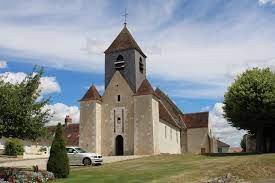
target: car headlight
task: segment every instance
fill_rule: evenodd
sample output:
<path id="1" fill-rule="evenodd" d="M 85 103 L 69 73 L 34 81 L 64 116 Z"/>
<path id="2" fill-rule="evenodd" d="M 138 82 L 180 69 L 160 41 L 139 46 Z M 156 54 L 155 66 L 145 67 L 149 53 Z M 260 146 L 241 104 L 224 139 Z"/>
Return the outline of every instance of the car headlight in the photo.
<path id="1" fill-rule="evenodd" d="M 93 158 L 97 158 L 97 156 L 93 156 Z"/>

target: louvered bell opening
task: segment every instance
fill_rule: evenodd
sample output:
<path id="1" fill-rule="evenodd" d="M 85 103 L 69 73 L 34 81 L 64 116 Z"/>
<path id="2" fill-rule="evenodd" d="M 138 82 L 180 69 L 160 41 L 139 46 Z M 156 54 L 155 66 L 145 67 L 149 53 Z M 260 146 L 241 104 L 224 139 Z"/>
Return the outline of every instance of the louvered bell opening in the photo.
<path id="1" fill-rule="evenodd" d="M 141 60 L 140 62 L 139 60 L 139 69 L 142 74 L 144 70 L 144 65 Z"/>
<path id="2" fill-rule="evenodd" d="M 125 62 L 122 56 L 120 55 L 116 58 L 118 59 L 114 62 L 115 68 L 117 70 L 123 70 L 125 67 Z"/>

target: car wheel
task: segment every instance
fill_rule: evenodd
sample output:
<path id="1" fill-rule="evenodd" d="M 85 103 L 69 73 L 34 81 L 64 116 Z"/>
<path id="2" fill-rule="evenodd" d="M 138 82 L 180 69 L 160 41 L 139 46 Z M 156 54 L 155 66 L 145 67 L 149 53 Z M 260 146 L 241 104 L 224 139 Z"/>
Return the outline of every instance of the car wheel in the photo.
<path id="1" fill-rule="evenodd" d="M 91 160 L 89 158 L 85 158 L 83 161 L 84 166 L 88 166 L 91 165 Z"/>

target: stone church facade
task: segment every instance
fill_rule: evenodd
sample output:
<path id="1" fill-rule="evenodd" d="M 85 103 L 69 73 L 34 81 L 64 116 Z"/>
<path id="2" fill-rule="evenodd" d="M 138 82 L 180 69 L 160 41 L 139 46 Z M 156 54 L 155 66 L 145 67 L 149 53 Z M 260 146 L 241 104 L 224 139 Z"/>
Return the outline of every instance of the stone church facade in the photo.
<path id="1" fill-rule="evenodd" d="M 209 121 L 208 113 L 202 113 L 184 114 L 172 101 L 165 93 L 158 88 L 155 91 L 146 77 L 146 56 L 138 45 L 125 25 L 116 38 L 105 52 L 105 90 L 103 95 L 101 96 L 93 84 L 80 101 L 79 141 L 79 146 L 89 151 L 103 154 L 104 155 L 148 155 L 164 153 L 178 154 L 188 152 L 198 153 L 211 152 L 215 152 L 215 138 L 213 138 Z"/>

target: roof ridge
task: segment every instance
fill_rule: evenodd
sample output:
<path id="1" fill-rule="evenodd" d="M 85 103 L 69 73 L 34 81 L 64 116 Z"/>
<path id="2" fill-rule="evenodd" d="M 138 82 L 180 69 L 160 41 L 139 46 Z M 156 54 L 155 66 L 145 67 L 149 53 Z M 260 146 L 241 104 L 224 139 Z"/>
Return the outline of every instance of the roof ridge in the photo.
<path id="1" fill-rule="evenodd" d="M 183 115 L 189 115 L 190 113 L 190 115 L 194 114 L 198 114 L 207 113 L 209 114 L 209 111 L 205 111 L 203 112 L 193 112 L 187 113 L 183 113 Z"/>

